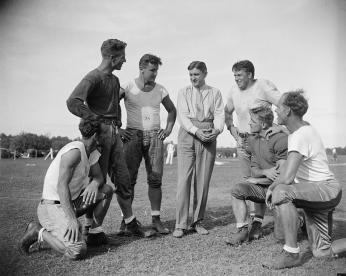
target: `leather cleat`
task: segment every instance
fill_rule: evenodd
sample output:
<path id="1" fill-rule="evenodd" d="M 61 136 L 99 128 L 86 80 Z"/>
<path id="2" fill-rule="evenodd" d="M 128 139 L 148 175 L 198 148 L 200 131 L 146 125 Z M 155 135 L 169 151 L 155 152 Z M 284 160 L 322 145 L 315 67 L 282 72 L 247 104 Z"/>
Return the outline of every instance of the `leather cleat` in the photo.
<path id="1" fill-rule="evenodd" d="M 86 244 L 89 246 L 98 246 L 103 245 L 108 243 L 108 240 L 106 234 L 103 232 L 99 232 L 101 233 L 89 233 L 86 238 Z"/>
<path id="2" fill-rule="evenodd" d="M 168 228 L 164 227 L 161 221 L 159 216 L 153 216 L 152 219 L 152 228 L 156 231 L 161 234 L 164 234 L 165 235 L 170 233 L 170 230 Z"/>
<path id="3" fill-rule="evenodd" d="M 27 255 L 29 254 L 29 250 L 31 245 L 38 241 L 38 234 L 40 229 L 42 228 L 40 224 L 36 222 L 30 222 L 27 226 L 25 232 L 23 236 L 20 240 L 18 244 L 18 248 L 21 253 Z"/>
<path id="4" fill-rule="evenodd" d="M 249 233 L 248 226 L 246 225 L 238 229 L 237 233 L 233 234 L 231 237 L 226 240 L 226 244 L 233 246 L 237 246 L 249 240 Z"/>
<path id="5" fill-rule="evenodd" d="M 259 239 L 263 237 L 262 224 L 261 222 L 257 221 L 253 221 L 251 227 L 249 231 L 249 241 Z"/>
<path id="6" fill-rule="evenodd" d="M 156 233 L 156 231 L 152 230 L 144 230 L 140 222 L 135 218 L 130 222 L 131 223 L 126 224 L 124 235 L 129 236 L 135 236 L 144 237 L 148 238 L 154 236 Z"/>
<path id="7" fill-rule="evenodd" d="M 302 256 L 300 253 L 292 253 L 288 252 L 285 250 L 283 250 L 282 254 L 270 261 L 262 264 L 262 266 L 271 269 L 277 270 L 286 268 L 290 268 L 300 266 L 304 263 Z"/>

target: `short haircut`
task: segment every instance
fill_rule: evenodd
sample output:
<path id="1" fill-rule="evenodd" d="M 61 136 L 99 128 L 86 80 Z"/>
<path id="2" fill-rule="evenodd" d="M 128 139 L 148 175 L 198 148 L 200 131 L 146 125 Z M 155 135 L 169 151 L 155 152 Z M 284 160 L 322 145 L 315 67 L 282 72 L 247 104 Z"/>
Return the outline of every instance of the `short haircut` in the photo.
<path id="1" fill-rule="evenodd" d="M 139 67 L 141 68 L 145 68 L 149 63 L 157 66 L 162 65 L 162 62 L 160 57 L 150 54 L 146 54 L 142 56 L 139 62 Z"/>
<path id="2" fill-rule="evenodd" d="M 101 50 L 102 57 L 112 56 L 116 56 L 115 57 L 119 55 L 119 52 L 125 49 L 127 45 L 126 43 L 117 39 L 108 39 L 102 43 Z"/>
<path id="3" fill-rule="evenodd" d="M 236 62 L 232 67 L 232 71 L 237 71 L 244 70 L 249 73 L 252 73 L 252 77 L 256 76 L 255 75 L 255 70 L 254 66 L 252 62 L 248 60 L 243 60 Z"/>
<path id="4" fill-rule="evenodd" d="M 283 104 L 289 107 L 295 115 L 299 117 L 303 117 L 306 113 L 308 109 L 308 104 L 307 100 L 304 96 L 305 91 L 301 89 L 297 89 L 299 90 L 287 92 L 283 94 L 284 99 Z"/>
<path id="5" fill-rule="evenodd" d="M 268 126 L 272 126 L 273 122 L 274 116 L 272 109 L 268 107 L 259 107 L 251 109 L 250 108 L 250 113 L 251 117 L 253 115 L 257 116 L 260 121 L 264 123 Z"/>
<path id="6" fill-rule="evenodd" d="M 88 120 L 82 119 L 79 124 L 79 129 L 82 135 L 82 137 L 88 139 L 93 135 L 100 132 L 100 124 L 98 121 L 94 120 Z"/>
<path id="7" fill-rule="evenodd" d="M 207 68 L 205 63 L 201 61 L 194 61 L 190 63 L 188 67 L 188 70 L 197 69 L 204 73 L 207 73 Z"/>

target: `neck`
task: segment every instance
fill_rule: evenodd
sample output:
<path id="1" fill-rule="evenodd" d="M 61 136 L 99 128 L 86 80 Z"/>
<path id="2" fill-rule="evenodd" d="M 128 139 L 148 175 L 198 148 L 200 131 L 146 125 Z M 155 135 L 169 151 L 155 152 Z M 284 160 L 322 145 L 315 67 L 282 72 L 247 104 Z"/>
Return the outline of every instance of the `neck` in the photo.
<path id="1" fill-rule="evenodd" d="M 294 116 L 290 116 L 292 117 L 289 117 L 286 123 L 286 126 L 290 133 L 292 133 L 297 130 L 301 127 L 306 125 L 309 123 L 307 123 L 301 118 Z"/>
<path id="2" fill-rule="evenodd" d="M 147 80 L 144 79 L 142 75 L 139 75 L 139 76 L 136 80 L 139 86 L 141 86 L 143 88 L 147 86 L 150 86 L 151 87 L 155 85 L 155 81 Z"/>
<path id="3" fill-rule="evenodd" d="M 256 79 L 250 79 L 245 89 L 245 90 L 249 88 L 254 84 L 255 80 Z"/>
<path id="4" fill-rule="evenodd" d="M 111 65 L 108 61 L 104 60 L 103 59 L 101 63 L 97 68 L 98 70 L 102 72 L 108 74 L 110 74 L 114 71 Z"/>

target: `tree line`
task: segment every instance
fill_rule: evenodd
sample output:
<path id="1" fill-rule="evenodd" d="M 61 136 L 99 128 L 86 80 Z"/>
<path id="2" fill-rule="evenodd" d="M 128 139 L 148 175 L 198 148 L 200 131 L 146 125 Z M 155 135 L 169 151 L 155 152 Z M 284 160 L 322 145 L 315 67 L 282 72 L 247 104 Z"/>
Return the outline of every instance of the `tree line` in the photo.
<path id="1" fill-rule="evenodd" d="M 45 155 L 49 152 L 50 148 L 52 148 L 54 152 L 60 150 L 63 146 L 72 141 L 70 138 L 66 137 L 58 136 L 50 138 L 48 136 L 22 132 L 18 135 L 7 135 L 3 133 L 0 134 L 0 138 L 1 158 L 9 158 L 15 154 L 19 156 L 25 153 L 31 154 L 37 157 L 41 157 Z"/>

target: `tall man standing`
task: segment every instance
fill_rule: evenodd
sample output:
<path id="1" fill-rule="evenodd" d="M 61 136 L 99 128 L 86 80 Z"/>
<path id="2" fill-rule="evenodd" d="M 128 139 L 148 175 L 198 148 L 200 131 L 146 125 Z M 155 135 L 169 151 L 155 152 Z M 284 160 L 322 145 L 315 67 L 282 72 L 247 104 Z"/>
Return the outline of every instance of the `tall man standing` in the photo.
<path id="1" fill-rule="evenodd" d="M 232 70 L 234 74 L 236 85 L 232 87 L 229 96 L 225 109 L 225 121 L 227 128 L 236 141 L 237 143 L 237 154 L 241 163 L 241 171 L 244 178 L 251 176 L 250 163 L 251 154 L 247 147 L 250 129 L 249 125 L 250 119 L 249 109 L 256 108 L 262 106 L 267 107 L 271 107 L 272 104 L 277 105 L 281 95 L 273 83 L 264 79 L 255 79 L 255 68 L 251 61 L 247 60 L 242 60 L 233 65 Z M 238 121 L 237 127 L 234 125 L 233 116 L 234 110 L 237 115 Z"/>
<path id="2" fill-rule="evenodd" d="M 127 233 L 143 236 L 144 232 L 139 225 L 132 211 L 131 186 L 129 173 L 126 165 L 122 142 L 120 137 L 119 130 L 121 124 L 119 100 L 120 98 L 119 92 L 120 86 L 118 78 L 111 73 L 115 70 L 120 70 L 125 60 L 125 48 L 127 44 L 117 39 L 109 39 L 104 41 L 101 47 L 102 61 L 98 67 L 87 74 L 77 86 L 67 100 L 67 106 L 70 112 L 81 118 L 86 119 L 96 120 L 101 123 L 100 144 L 102 147 L 101 155 L 99 162 L 105 181 L 107 180 L 107 171 L 115 187 L 115 192 L 127 226 Z"/>
<path id="3" fill-rule="evenodd" d="M 201 222 L 203 220 L 207 202 L 210 180 L 214 165 L 216 153 L 216 140 L 218 135 L 223 131 L 224 125 L 224 107 L 220 90 L 210 86 L 205 83 L 205 79 L 207 75 L 207 68 L 205 63 L 201 61 L 193 61 L 188 67 L 191 84 L 180 90 L 178 96 L 178 117 L 181 125 L 178 136 L 178 172 L 177 195 L 176 220 L 175 229 L 173 233 L 174 237 L 181 238 L 187 228 L 189 209 L 191 186 L 193 182 L 194 192 L 193 217 L 191 227 L 199 234 L 209 234 L 208 230 L 204 228 Z"/>
<path id="4" fill-rule="evenodd" d="M 268 80 L 262 79 L 255 79 L 255 69 L 253 63 L 248 60 L 243 60 L 235 63 L 232 68 L 234 74 L 236 85 L 231 88 L 228 100 L 225 109 L 225 121 L 227 128 L 237 143 L 237 153 L 240 163 L 242 177 L 246 178 L 251 176 L 250 162 L 251 158 L 251 153 L 248 148 L 250 114 L 248 110 L 262 106 L 271 108 L 272 104 L 277 105 L 281 95 L 274 84 Z M 256 202 L 255 207 L 251 204 L 249 204 L 250 210 L 250 216 L 253 217 L 255 212 L 254 209 L 261 208 Z M 237 128 L 234 124 L 233 117 L 234 110 L 237 115 L 238 121 Z"/>
<path id="5" fill-rule="evenodd" d="M 137 180 L 138 170 L 141 162 L 144 157 L 147 174 L 148 190 L 148 194 L 151 206 L 152 224 L 153 229 L 162 234 L 168 234 L 169 230 L 163 226 L 160 218 L 160 214 L 162 195 L 162 183 L 163 169 L 164 147 L 163 143 L 164 139 L 170 135 L 176 119 L 176 109 L 170 98 L 166 89 L 161 85 L 155 82 L 159 67 L 162 63 L 160 58 L 154 55 L 146 54 L 141 57 L 139 64 L 139 76 L 125 85 L 121 96 L 123 96 L 127 113 L 127 129 L 121 134 L 124 142 L 124 146 L 126 161 L 130 174 L 132 193 L 132 201 L 134 198 L 134 188 Z M 167 121 L 165 129 L 161 129 L 160 114 L 160 104 L 162 103 L 168 113 Z"/>

